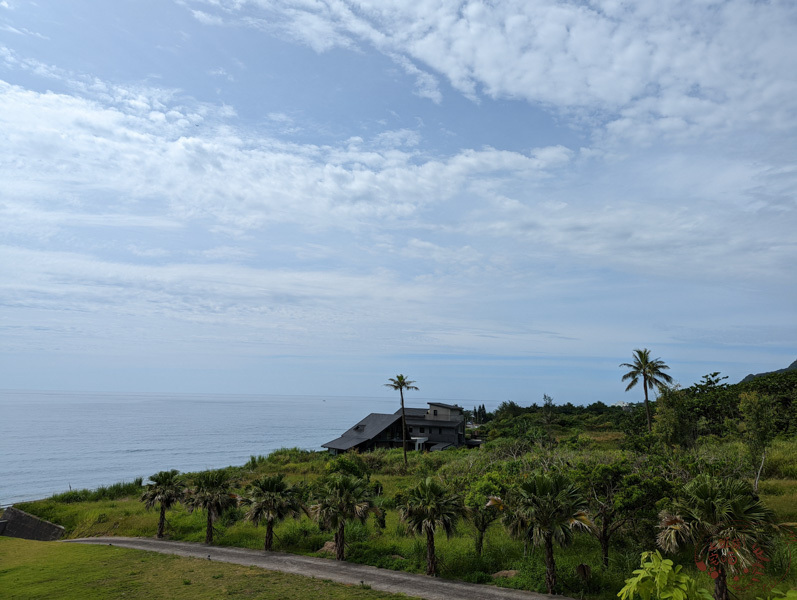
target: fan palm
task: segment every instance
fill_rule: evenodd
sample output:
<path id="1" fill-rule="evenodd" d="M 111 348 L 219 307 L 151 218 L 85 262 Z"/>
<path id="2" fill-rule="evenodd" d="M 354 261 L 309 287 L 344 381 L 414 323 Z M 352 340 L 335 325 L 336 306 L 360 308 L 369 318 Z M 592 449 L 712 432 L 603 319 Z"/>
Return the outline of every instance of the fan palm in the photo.
<path id="1" fill-rule="evenodd" d="M 408 464 L 407 453 L 407 445 L 406 434 L 407 430 L 403 390 L 418 390 L 419 388 L 413 385 L 414 381 L 407 380 L 403 374 L 399 374 L 394 378 L 390 378 L 388 383 L 384 385 L 400 392 L 401 404 L 402 426 L 402 443 L 404 455 L 405 468 Z"/>
<path id="2" fill-rule="evenodd" d="M 650 359 L 650 349 L 635 349 L 633 353 L 633 363 L 622 363 L 620 367 L 626 367 L 631 370 L 622 377 L 622 381 L 630 380 L 626 390 L 627 392 L 637 385 L 641 376 L 644 392 L 648 431 L 652 432 L 652 420 L 648 395 L 648 389 L 661 388 L 673 381 L 672 377 L 662 371 L 670 369 L 660 358 Z"/>
<path id="3" fill-rule="evenodd" d="M 213 538 L 213 522 L 228 508 L 235 505 L 237 496 L 231 492 L 231 481 L 224 470 L 202 472 L 197 475 L 194 481 L 194 487 L 187 490 L 185 503 L 191 512 L 198 509 L 207 511 L 207 520 L 205 544 L 212 544 Z"/>
<path id="4" fill-rule="evenodd" d="M 774 513 L 761 503 L 748 483 L 740 480 L 715 478 L 707 475 L 700 475 L 684 487 L 681 496 L 674 504 L 671 511 L 663 511 L 660 515 L 659 533 L 657 537 L 658 545 L 666 551 L 675 551 L 684 543 L 694 545 L 696 557 L 700 559 L 698 566 L 701 570 L 709 570 L 715 582 L 714 599 L 719 600 L 728 600 L 727 575 L 749 567 L 757 561 L 753 553 L 756 548 L 765 548 L 770 544 L 774 530 Z"/>
<path id="5" fill-rule="evenodd" d="M 401 519 L 413 533 L 418 534 L 425 533 L 427 542 L 427 567 L 426 574 L 432 576 L 436 574 L 437 563 L 434 538 L 436 529 L 441 527 L 449 536 L 453 531 L 457 520 L 464 515 L 466 510 L 460 496 L 452 492 L 435 479 L 428 477 L 406 492 L 404 503 L 399 508 L 399 515 Z"/>
<path id="6" fill-rule="evenodd" d="M 180 471 L 174 469 L 167 471 L 161 471 L 150 477 L 152 483 L 148 485 L 141 498 L 148 510 L 154 508 L 156 504 L 160 504 L 160 514 L 158 524 L 157 537 L 162 538 L 164 534 L 166 511 L 173 506 L 182 500 L 184 491 L 184 486 L 178 477 Z"/>
<path id="7" fill-rule="evenodd" d="M 248 486 L 244 496 L 240 500 L 241 504 L 248 507 L 245 518 L 257 525 L 265 521 L 266 531 L 264 545 L 264 551 L 271 551 L 273 543 L 273 532 L 275 524 L 289 517 L 298 517 L 304 508 L 293 488 L 284 481 L 284 475 L 280 475 L 266 476 L 255 480 Z"/>
<path id="8" fill-rule="evenodd" d="M 565 547 L 571 541 L 573 529 L 578 526 L 589 527 L 591 523 L 586 515 L 587 502 L 576 485 L 560 473 L 535 473 L 520 484 L 515 499 L 518 521 L 527 523 L 526 536 L 533 544 L 544 548 L 546 568 L 546 584 L 548 593 L 553 595 L 556 585 L 556 569 L 553 551 L 553 542 Z"/>
<path id="9" fill-rule="evenodd" d="M 333 474 L 326 479 L 319 490 L 316 503 L 309 508 L 309 512 L 318 522 L 335 531 L 336 559 L 342 561 L 345 557 L 345 526 L 348 521 L 358 520 L 364 523 L 370 513 L 376 513 L 379 509 L 374 506 L 369 486 L 364 480 L 343 474 Z"/>

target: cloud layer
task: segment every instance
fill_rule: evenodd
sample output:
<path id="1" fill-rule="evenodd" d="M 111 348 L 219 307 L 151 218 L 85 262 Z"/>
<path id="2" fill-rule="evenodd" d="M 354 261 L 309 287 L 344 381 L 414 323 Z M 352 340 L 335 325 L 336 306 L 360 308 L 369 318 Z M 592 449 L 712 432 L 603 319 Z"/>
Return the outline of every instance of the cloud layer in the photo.
<path id="1" fill-rule="evenodd" d="M 789 3 L 708 2 L 654 3 L 400 2 L 185 0 L 184 40 L 236 30 L 254 41 L 277 39 L 289 49 L 300 43 L 325 56 L 379 55 L 428 109 L 394 100 L 396 111 L 414 115 L 402 123 L 335 124 L 345 135 L 307 138 L 320 121 L 326 90 L 319 90 L 317 115 L 289 105 L 270 107 L 256 124 L 241 115 L 251 101 L 255 58 L 239 50 L 227 63 L 197 64 L 194 70 L 217 87 L 214 98 L 201 87 L 183 90 L 160 74 L 147 81 L 99 76 L 42 51 L 55 32 L 42 29 L 33 48 L 0 45 L 0 267 L 5 353 L 18 356 L 84 356 L 87 363 L 111 356 L 147 361 L 154 352 L 166 366 L 213 354 L 255 360 L 294 356 L 340 368 L 344 355 L 373 371 L 399 358 L 421 369 L 454 356 L 499 360 L 510 372 L 485 366 L 481 387 L 451 388 L 461 365 L 441 367 L 439 397 L 471 391 L 484 398 L 499 383 L 507 394 L 528 384 L 519 371 L 545 360 L 626 359 L 632 347 L 650 345 L 682 362 L 685 381 L 721 367 L 705 366 L 708 351 L 741 374 L 766 369 L 795 351 L 797 281 L 791 276 L 797 226 L 794 78 L 788 57 L 797 53 L 793 34 L 797 12 Z M 543 145 L 497 137 L 491 145 L 470 144 L 467 127 L 453 132 L 459 147 L 447 153 L 435 149 L 460 94 L 488 119 L 500 119 L 503 102 L 520 103 L 578 137 Z M 35 23 L 9 21 L 15 31 L 36 31 Z M 318 393 L 309 381 L 306 388 L 262 391 Z"/>

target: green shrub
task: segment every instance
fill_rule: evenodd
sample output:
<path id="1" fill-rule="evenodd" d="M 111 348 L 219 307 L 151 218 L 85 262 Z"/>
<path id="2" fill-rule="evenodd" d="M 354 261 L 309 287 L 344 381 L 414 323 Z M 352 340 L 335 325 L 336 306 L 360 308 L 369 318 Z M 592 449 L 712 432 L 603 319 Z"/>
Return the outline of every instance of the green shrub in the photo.
<path id="1" fill-rule="evenodd" d="M 477 571 L 470 573 L 466 574 L 463 578 L 463 580 L 470 583 L 481 584 L 491 583 L 493 579 L 492 575 L 481 571 Z"/>
<path id="2" fill-rule="evenodd" d="M 672 560 L 663 559 L 659 551 L 642 553 L 640 568 L 633 572 L 635 576 L 626 580 L 626 585 L 617 593 L 621 600 L 633 600 L 637 595 L 643 600 L 655 600 L 659 598 L 668 598 L 674 600 L 711 600 L 712 596 L 706 589 L 697 586 L 694 579 L 683 573 L 681 565 L 675 565 Z"/>
<path id="3" fill-rule="evenodd" d="M 314 552 L 321 548 L 326 542 L 332 539 L 332 533 L 322 533 L 316 523 L 309 519 L 305 518 L 299 521 L 292 520 L 284 522 L 275 533 L 275 537 L 280 548 L 285 550 L 292 549 L 296 549 L 309 552 Z"/>
<path id="4" fill-rule="evenodd" d="M 140 477 L 131 482 L 120 482 L 107 486 L 100 486 L 93 490 L 88 489 L 74 490 L 54 495 L 49 498 L 54 502 L 68 504 L 72 503 L 105 500 L 113 500 L 128 497 L 138 497 L 142 492 L 143 479 Z"/>

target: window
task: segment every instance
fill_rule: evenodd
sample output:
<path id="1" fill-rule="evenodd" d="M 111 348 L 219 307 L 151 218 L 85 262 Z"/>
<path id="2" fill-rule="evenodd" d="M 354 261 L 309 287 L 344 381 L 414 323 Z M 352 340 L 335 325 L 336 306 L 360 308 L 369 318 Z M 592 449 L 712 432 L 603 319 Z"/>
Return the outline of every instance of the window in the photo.
<path id="1" fill-rule="evenodd" d="M 442 436 L 443 431 L 442 427 L 438 428 L 439 432 L 438 430 L 439 434 L 441 434 Z"/>
<path id="2" fill-rule="evenodd" d="M 420 427 L 420 433 L 424 433 L 425 432 L 425 428 L 424 427 Z"/>
<path id="3" fill-rule="evenodd" d="M 437 409 L 434 409 L 433 411 L 433 415 L 436 416 L 437 416 L 438 412 Z"/>
<path id="4" fill-rule="evenodd" d="M 411 427 L 408 428 L 409 432 L 410 433 L 414 432 L 413 431 L 413 428 Z"/>

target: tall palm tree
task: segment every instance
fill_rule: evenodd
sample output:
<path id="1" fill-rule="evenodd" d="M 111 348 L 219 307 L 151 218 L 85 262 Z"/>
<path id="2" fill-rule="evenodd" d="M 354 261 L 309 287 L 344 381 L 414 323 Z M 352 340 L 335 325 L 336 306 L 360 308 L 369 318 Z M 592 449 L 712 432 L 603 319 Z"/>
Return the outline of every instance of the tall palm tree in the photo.
<path id="1" fill-rule="evenodd" d="M 399 515 L 401 519 L 413 533 L 418 534 L 425 533 L 427 540 L 427 567 L 426 574 L 432 576 L 436 574 L 437 563 L 434 538 L 436 529 L 441 528 L 449 535 L 453 532 L 455 524 L 459 518 L 465 515 L 465 508 L 461 497 L 457 494 L 452 492 L 435 479 L 428 477 L 408 491 L 403 504 L 399 506 Z"/>
<path id="2" fill-rule="evenodd" d="M 336 559 L 340 561 L 345 560 L 345 526 L 348 521 L 358 520 L 364 523 L 370 513 L 376 513 L 379 509 L 374 506 L 369 487 L 366 481 L 349 475 L 335 473 L 329 476 L 320 487 L 317 497 L 317 502 L 309 508 L 309 512 L 318 522 L 335 531 Z"/>
<path id="3" fill-rule="evenodd" d="M 744 570 L 756 562 L 754 554 L 755 549 L 769 547 L 774 531 L 774 513 L 763 505 L 754 494 L 749 483 L 739 480 L 700 475 L 684 486 L 681 496 L 675 502 L 671 511 L 663 511 L 660 515 L 658 545 L 666 551 L 675 552 L 683 543 L 695 546 L 695 555 L 701 559 L 697 566 L 702 570 L 710 570 L 715 583 L 714 596 L 715 600 L 730 600 L 726 575 Z"/>
<path id="4" fill-rule="evenodd" d="M 586 513 L 587 502 L 576 485 L 560 473 L 535 473 L 520 484 L 514 501 L 518 515 L 527 525 L 526 535 L 533 544 L 544 548 L 546 568 L 546 584 L 548 594 L 554 594 L 557 581 L 553 547 L 554 541 L 561 546 L 567 546 L 572 538 L 573 529 L 579 526 L 587 528 L 591 525 Z"/>
<path id="5" fill-rule="evenodd" d="M 303 506 L 294 489 L 285 482 L 283 474 L 267 476 L 254 480 L 247 488 L 245 494 L 239 502 L 249 508 L 244 518 L 257 525 L 264 521 L 266 525 L 266 531 L 264 545 L 264 551 L 271 551 L 273 543 L 273 531 L 275 524 L 289 517 L 298 517 L 301 513 Z"/>
<path id="6" fill-rule="evenodd" d="M 390 378 L 388 383 L 384 385 L 400 392 L 402 421 L 402 443 L 404 455 L 405 468 L 408 464 L 407 453 L 407 443 L 406 436 L 407 430 L 403 390 L 418 390 L 419 388 L 413 385 L 414 381 L 407 380 L 403 374 L 399 374 L 394 378 Z"/>
<path id="7" fill-rule="evenodd" d="M 637 385 L 641 376 L 644 390 L 648 431 L 652 432 L 652 421 L 648 395 L 648 390 L 655 387 L 660 389 L 673 381 L 672 377 L 662 371 L 670 369 L 660 358 L 650 359 L 650 349 L 635 349 L 633 353 L 633 363 L 622 363 L 620 367 L 626 367 L 631 370 L 622 377 L 622 381 L 630 380 L 626 390 L 627 392 Z"/>
<path id="8" fill-rule="evenodd" d="M 194 480 L 194 486 L 187 491 L 185 503 L 191 512 L 198 509 L 207 511 L 207 522 L 205 544 L 213 544 L 213 522 L 228 508 L 235 505 L 237 497 L 231 491 L 231 481 L 224 470 L 217 470 L 199 473 Z"/>
<path id="9" fill-rule="evenodd" d="M 168 471 L 161 471 L 150 477 L 151 484 L 148 485 L 140 500 L 145 503 L 146 510 L 152 509 L 156 504 L 160 504 L 160 514 L 158 524 L 157 537 L 162 538 L 164 534 L 166 511 L 183 499 L 184 487 L 182 481 L 178 478 L 180 471 L 173 469 Z"/>

